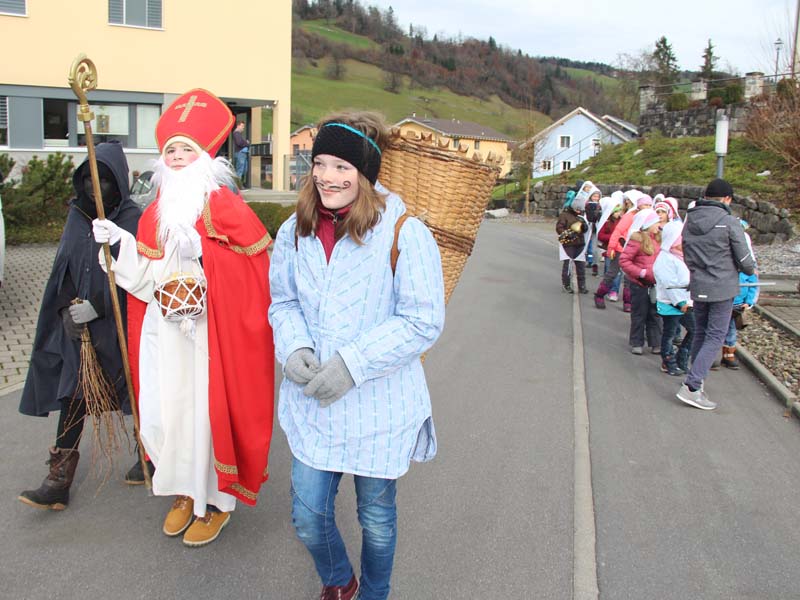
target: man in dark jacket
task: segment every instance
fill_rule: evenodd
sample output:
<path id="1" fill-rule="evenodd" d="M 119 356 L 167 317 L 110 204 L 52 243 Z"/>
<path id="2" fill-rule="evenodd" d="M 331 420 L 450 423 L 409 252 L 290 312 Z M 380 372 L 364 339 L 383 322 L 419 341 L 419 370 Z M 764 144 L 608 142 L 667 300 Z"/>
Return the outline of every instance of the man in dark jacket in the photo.
<path id="1" fill-rule="evenodd" d="M 733 299 L 739 292 L 739 271 L 749 275 L 754 272 L 755 262 L 746 240 L 743 228 L 738 218 L 731 214 L 730 205 L 733 195 L 733 189 L 727 181 L 715 178 L 707 187 L 704 199 L 698 200 L 693 208 L 689 208 L 683 232 L 683 249 L 685 262 L 690 271 L 690 283 L 689 288 L 694 305 L 696 324 L 691 352 L 692 364 L 685 380 L 677 394 L 678 399 L 687 404 L 705 410 L 714 410 L 718 405 L 711 401 L 703 388 L 703 383 L 715 359 L 720 353 L 731 317 Z"/>
<path id="2" fill-rule="evenodd" d="M 79 457 L 78 450 L 86 409 L 78 380 L 82 328 L 87 325 L 100 364 L 115 389 L 119 405 L 124 409 L 130 409 L 107 277 L 98 263 L 99 246 L 93 241 L 91 220 L 97 217 L 88 160 L 84 161 L 74 172 L 73 181 L 76 197 L 71 204 L 50 277 L 46 285 L 40 310 L 29 369 L 19 408 L 21 413 L 33 416 L 47 416 L 49 412 L 60 411 L 55 444 L 49 451 L 49 473 L 39 488 L 22 492 L 18 499 L 31 506 L 61 510 L 68 504 L 70 488 Z M 102 197 L 106 217 L 135 235 L 141 210 L 129 199 L 127 162 L 120 143 L 112 142 L 97 145 L 96 150 Z M 126 292 L 117 289 L 125 323 Z M 83 300 L 80 304 L 72 303 L 76 299 Z"/>

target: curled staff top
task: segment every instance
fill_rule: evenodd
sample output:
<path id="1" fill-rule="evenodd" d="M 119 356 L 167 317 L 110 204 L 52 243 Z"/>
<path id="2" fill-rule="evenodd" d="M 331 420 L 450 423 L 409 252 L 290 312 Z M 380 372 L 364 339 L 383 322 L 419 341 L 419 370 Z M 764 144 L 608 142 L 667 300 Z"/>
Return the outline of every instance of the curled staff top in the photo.
<path id="1" fill-rule="evenodd" d="M 68 81 L 70 86 L 76 95 L 80 99 L 81 104 L 88 105 L 86 93 L 97 88 L 97 71 L 93 62 L 81 53 L 76 57 L 71 66 Z"/>

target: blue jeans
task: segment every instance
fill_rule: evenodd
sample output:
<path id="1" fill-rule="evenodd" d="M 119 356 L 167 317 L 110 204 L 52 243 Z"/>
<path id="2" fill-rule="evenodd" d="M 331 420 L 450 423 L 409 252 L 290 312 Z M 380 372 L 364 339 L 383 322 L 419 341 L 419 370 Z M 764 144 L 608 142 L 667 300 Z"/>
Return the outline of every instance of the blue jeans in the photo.
<path id="1" fill-rule="evenodd" d="M 318 470 L 306 465 L 295 458 L 292 464 L 292 516 L 297 535 L 311 554 L 323 585 L 345 586 L 354 574 L 342 539 L 335 522 L 334 506 L 337 492 L 343 473 Z M 396 480 L 375 478 L 354 475 L 358 518 L 362 531 L 361 573 L 359 597 L 364 600 L 382 600 L 388 598 L 397 536 Z"/>
<path id="2" fill-rule="evenodd" d="M 235 153 L 235 163 L 236 173 L 241 182 L 244 184 L 244 178 L 247 166 L 249 155 L 249 150 L 247 147 Z"/>
<path id="3" fill-rule="evenodd" d="M 687 333 L 683 338 L 680 347 L 680 349 L 688 353 L 691 347 L 694 331 L 694 318 L 692 310 L 686 313 L 678 315 L 661 315 L 663 327 L 661 343 L 661 356 L 664 361 L 673 354 L 673 340 L 679 332 L 682 324 L 686 328 Z"/>
<path id="4" fill-rule="evenodd" d="M 725 337 L 724 344 L 726 346 L 735 346 L 737 341 L 737 331 L 734 319 L 732 318 L 729 325 L 728 330 Z"/>
<path id="5" fill-rule="evenodd" d="M 733 299 L 716 302 L 708 302 L 694 301 L 695 329 L 691 348 L 692 365 L 685 380 L 686 385 L 698 390 L 707 376 L 712 364 L 721 352 L 724 340 L 730 325 L 733 302 Z"/>

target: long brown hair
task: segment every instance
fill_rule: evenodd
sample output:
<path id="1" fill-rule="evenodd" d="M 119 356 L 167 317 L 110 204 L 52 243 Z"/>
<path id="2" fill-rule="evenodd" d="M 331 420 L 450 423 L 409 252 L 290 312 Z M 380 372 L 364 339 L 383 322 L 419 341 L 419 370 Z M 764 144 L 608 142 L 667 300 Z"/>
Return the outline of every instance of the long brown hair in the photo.
<path id="1" fill-rule="evenodd" d="M 657 241 L 660 245 L 661 239 L 661 233 L 660 231 L 654 235 L 650 234 L 646 231 L 638 231 L 631 234 L 631 239 L 640 242 L 640 251 L 644 254 L 651 256 L 655 253 L 655 244 Z"/>
<path id="2" fill-rule="evenodd" d="M 381 213 L 385 207 L 385 199 L 360 171 L 358 177 L 359 190 L 355 200 L 351 204 L 345 218 L 337 223 L 334 237 L 337 241 L 347 233 L 360 246 L 363 242 L 363 236 L 379 222 Z M 319 122 L 317 130 L 330 122 L 343 123 L 357 129 L 376 142 L 382 151 L 388 142 L 388 131 L 383 116 L 374 112 L 364 112 L 348 111 L 341 113 L 328 115 Z M 313 179 L 312 173 L 308 173 L 299 192 L 296 213 L 298 235 L 304 237 L 315 234 L 319 218 L 320 196 Z M 364 139 L 365 154 L 368 150 L 369 141 Z"/>

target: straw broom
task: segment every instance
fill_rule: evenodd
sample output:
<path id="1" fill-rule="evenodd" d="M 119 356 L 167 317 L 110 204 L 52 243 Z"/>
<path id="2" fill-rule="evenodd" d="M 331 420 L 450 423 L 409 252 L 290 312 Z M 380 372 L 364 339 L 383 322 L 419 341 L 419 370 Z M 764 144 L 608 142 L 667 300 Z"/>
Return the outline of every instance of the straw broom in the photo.
<path id="1" fill-rule="evenodd" d="M 88 325 L 84 325 L 81 333 L 80 362 L 76 394 L 80 393 L 85 407 L 85 419 L 90 419 L 93 428 L 91 465 L 102 478 L 100 489 L 105 484 L 113 471 L 114 456 L 122 447 L 123 439 L 130 446 L 130 439 L 124 421 L 118 396 L 114 385 L 100 363 L 92 342 Z M 81 299 L 75 299 L 72 304 L 82 303 Z M 68 427 L 74 425 L 69 422 Z"/>

